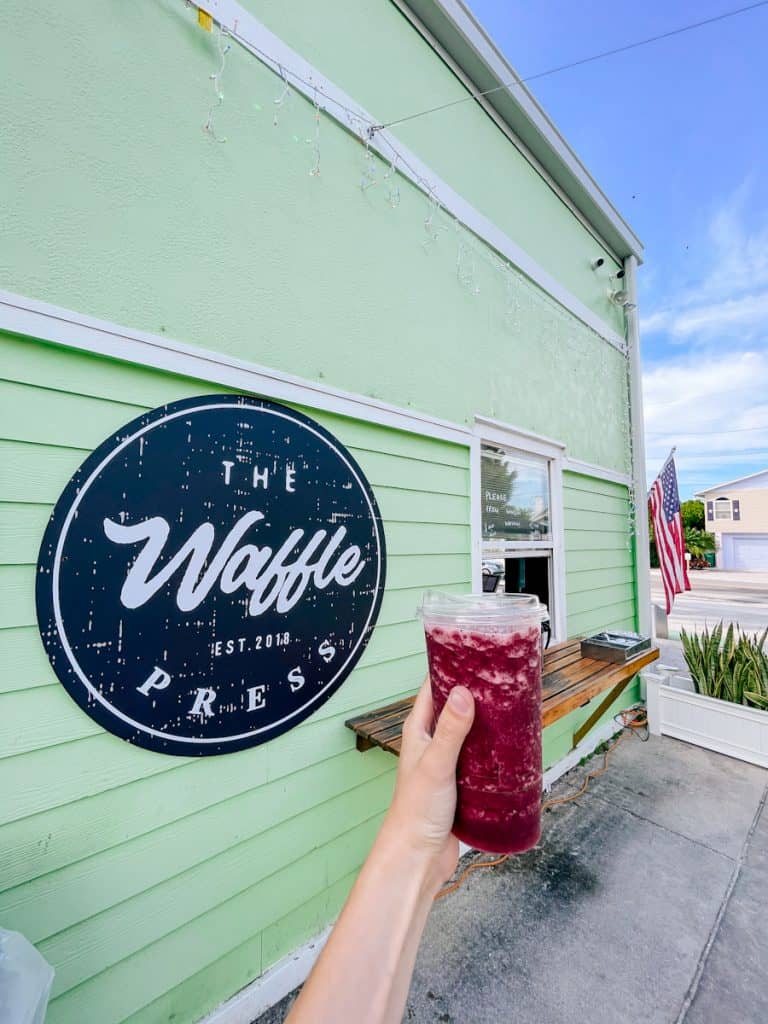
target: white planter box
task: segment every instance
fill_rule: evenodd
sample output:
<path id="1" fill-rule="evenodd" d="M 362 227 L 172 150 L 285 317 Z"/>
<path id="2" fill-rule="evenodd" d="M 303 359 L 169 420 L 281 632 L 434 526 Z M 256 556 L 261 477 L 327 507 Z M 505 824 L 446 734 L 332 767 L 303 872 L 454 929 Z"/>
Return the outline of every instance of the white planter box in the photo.
<path id="1" fill-rule="evenodd" d="M 704 696 L 691 691 L 690 677 L 672 674 L 664 675 L 652 672 L 644 672 L 649 727 L 651 734 L 666 735 L 764 767 L 768 767 L 768 712 Z"/>

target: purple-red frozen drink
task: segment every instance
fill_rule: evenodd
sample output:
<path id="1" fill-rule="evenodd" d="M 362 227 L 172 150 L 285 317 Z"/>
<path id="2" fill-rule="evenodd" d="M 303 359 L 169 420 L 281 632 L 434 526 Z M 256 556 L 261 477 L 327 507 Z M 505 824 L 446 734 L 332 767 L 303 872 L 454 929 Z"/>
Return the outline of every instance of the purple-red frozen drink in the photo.
<path id="1" fill-rule="evenodd" d="M 540 835 L 540 809 L 542 782 L 541 719 L 541 622 L 547 613 L 534 595 L 455 595 L 427 590 L 420 611 L 424 624 L 435 717 L 439 716 L 450 690 L 460 683 L 472 692 L 475 702 L 475 720 L 460 754 L 457 769 L 457 806 L 453 832 L 462 841 L 483 851 L 518 854 L 536 845 Z"/>

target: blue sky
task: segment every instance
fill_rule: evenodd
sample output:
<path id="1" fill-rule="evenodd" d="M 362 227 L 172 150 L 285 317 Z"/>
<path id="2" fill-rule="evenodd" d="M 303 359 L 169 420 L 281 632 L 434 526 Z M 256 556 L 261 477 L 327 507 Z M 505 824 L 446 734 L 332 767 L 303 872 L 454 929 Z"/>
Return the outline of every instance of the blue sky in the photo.
<path id="1" fill-rule="evenodd" d="M 768 468 L 768 79 L 768 6 L 708 26 L 531 83 L 532 90 L 582 160 L 646 245 L 639 281 L 649 484 L 674 443 L 682 499 L 701 488 Z M 469 0 L 471 7 L 520 75 L 530 74 L 745 5 L 747 0 L 648 0 L 644 5 L 618 0 L 610 5 L 589 0 L 539 0 L 535 3 Z"/>

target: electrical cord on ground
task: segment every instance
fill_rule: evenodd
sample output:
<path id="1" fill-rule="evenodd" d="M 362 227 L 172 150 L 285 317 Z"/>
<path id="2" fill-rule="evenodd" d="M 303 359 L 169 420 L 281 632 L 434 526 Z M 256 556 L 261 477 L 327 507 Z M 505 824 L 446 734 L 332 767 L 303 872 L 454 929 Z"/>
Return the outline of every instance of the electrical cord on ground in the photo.
<path id="1" fill-rule="evenodd" d="M 628 732 L 634 734 L 643 742 L 647 741 L 649 736 L 646 710 L 644 705 L 636 704 L 614 715 L 614 720 L 623 730 L 614 741 L 604 752 L 602 766 L 588 773 L 577 791 L 561 797 L 547 799 L 541 806 L 542 812 L 571 802 L 577 799 L 587 791 L 590 781 L 604 774 L 607 770 L 610 757 Z M 473 871 L 500 865 L 510 858 L 511 854 L 505 854 L 490 861 L 477 862 L 470 865 L 452 882 L 439 891 L 433 899 L 437 901 L 457 890 Z"/>
<path id="2" fill-rule="evenodd" d="M 474 863 L 464 870 L 458 879 L 446 886 L 435 895 L 434 900 L 436 901 L 448 895 L 459 888 L 471 872 L 483 868 L 490 868 L 501 864 L 509 858 L 510 854 L 505 854 L 494 860 Z"/>
<path id="3" fill-rule="evenodd" d="M 643 742 L 647 742 L 650 734 L 648 724 L 647 711 L 644 704 L 638 703 L 620 712 L 614 716 L 614 721 L 624 729 L 631 731 Z"/>

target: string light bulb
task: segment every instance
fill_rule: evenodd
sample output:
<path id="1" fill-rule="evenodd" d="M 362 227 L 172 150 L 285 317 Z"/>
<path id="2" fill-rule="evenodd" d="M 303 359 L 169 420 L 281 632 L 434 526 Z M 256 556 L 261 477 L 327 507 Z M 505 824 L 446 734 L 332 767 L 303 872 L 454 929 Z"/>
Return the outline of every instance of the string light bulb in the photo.
<path id="1" fill-rule="evenodd" d="M 273 115 L 273 127 L 279 126 L 279 114 L 288 103 L 291 97 L 291 88 L 288 82 L 285 71 L 282 65 L 278 64 L 278 70 L 283 84 L 283 88 L 279 96 L 272 101 L 275 108 Z"/>
<path id="2" fill-rule="evenodd" d="M 427 249 L 436 244 L 439 238 L 439 231 L 444 230 L 444 226 L 436 223 L 436 219 L 442 209 L 439 199 L 433 189 L 428 185 L 420 180 L 420 184 L 428 189 L 428 193 L 429 205 L 428 214 L 424 221 L 424 228 L 427 234 L 427 238 L 422 243 L 423 247 Z"/>
<path id="3" fill-rule="evenodd" d="M 456 264 L 456 272 L 458 281 L 474 295 L 478 295 L 480 291 L 476 278 L 476 264 L 473 249 L 464 236 L 464 230 L 459 221 L 455 219 L 454 227 L 458 237 Z"/>
<path id="4" fill-rule="evenodd" d="M 305 141 L 313 147 L 314 159 L 314 163 L 309 172 L 310 176 L 315 177 L 320 177 L 320 162 L 321 158 L 320 149 L 320 109 L 317 89 L 315 89 L 313 101 L 314 111 L 314 136 Z"/>
<path id="5" fill-rule="evenodd" d="M 505 290 L 505 320 L 506 324 L 511 330 L 515 332 L 519 331 L 520 325 L 520 301 L 518 296 L 516 287 L 517 283 L 512 268 L 509 264 L 501 264 L 500 270 L 502 272 Z"/>
<path id="6" fill-rule="evenodd" d="M 218 69 L 208 76 L 213 84 L 215 100 L 210 106 L 207 119 L 203 126 L 203 131 L 216 142 L 223 143 L 227 141 L 226 137 L 217 136 L 214 126 L 214 111 L 222 106 L 224 100 L 224 96 L 221 86 L 221 81 L 225 67 L 227 55 L 232 47 L 230 43 L 223 44 L 223 39 L 227 33 L 223 26 L 219 26 L 219 31 L 217 35 L 217 43 L 220 61 Z"/>
<path id="7" fill-rule="evenodd" d="M 361 191 L 365 192 L 370 188 L 378 184 L 377 166 L 376 161 L 370 147 L 370 135 L 366 133 L 364 157 L 364 161 L 360 184 Z"/>
<path id="8" fill-rule="evenodd" d="M 386 200 L 389 206 L 394 209 L 400 205 L 401 197 L 396 170 L 397 156 L 395 156 L 388 169 L 383 176 L 383 180 L 386 184 Z"/>

